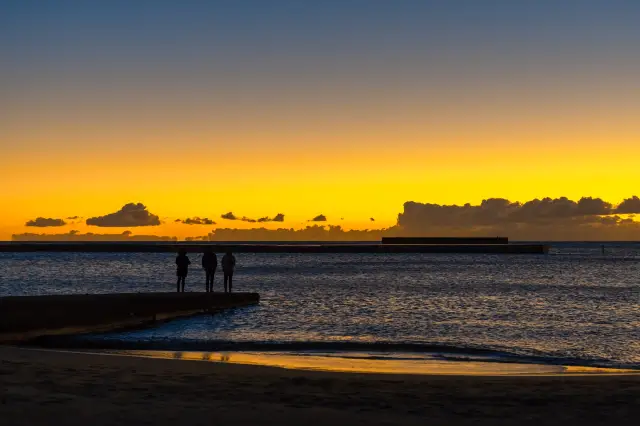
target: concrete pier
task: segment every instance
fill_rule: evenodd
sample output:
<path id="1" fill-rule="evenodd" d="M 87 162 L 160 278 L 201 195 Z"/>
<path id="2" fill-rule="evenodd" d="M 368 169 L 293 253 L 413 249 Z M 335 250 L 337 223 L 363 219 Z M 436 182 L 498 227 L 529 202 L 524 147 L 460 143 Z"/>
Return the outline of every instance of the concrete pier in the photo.
<path id="1" fill-rule="evenodd" d="M 118 329 L 141 326 L 164 320 L 206 312 L 213 312 L 257 304 L 260 296 L 256 293 L 125 293 L 119 294 L 28 296 L 0 297 L 0 343 L 14 343 L 49 335 L 71 334 L 110 331 Z"/>

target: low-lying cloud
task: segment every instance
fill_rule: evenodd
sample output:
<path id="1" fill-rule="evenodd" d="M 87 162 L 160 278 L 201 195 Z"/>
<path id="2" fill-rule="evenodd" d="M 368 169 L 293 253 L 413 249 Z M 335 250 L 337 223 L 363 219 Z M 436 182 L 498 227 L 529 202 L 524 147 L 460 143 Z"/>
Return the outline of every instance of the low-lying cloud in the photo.
<path id="1" fill-rule="evenodd" d="M 405 202 L 403 212 L 399 214 L 397 224 L 403 235 L 436 236 L 484 236 L 503 235 L 515 240 L 596 240 L 618 239 L 623 240 L 635 239 L 640 230 L 640 223 L 618 214 L 635 212 L 637 196 L 628 199 L 616 207 L 600 198 L 584 197 L 577 201 L 572 201 L 565 197 L 536 199 L 523 203 L 497 198 L 484 200 L 478 205 L 443 205 L 427 203 Z"/>
<path id="2" fill-rule="evenodd" d="M 85 223 L 90 226 L 107 227 L 132 227 L 153 226 L 157 226 L 161 224 L 159 216 L 149 212 L 144 204 L 140 203 L 128 203 L 122 207 L 119 211 L 102 216 L 88 218 Z"/>
<path id="3" fill-rule="evenodd" d="M 182 224 L 191 225 L 216 225 L 216 222 L 211 219 L 207 218 L 194 217 L 192 218 L 180 219 L 176 219 L 175 222 L 184 223 Z"/>
<path id="4" fill-rule="evenodd" d="M 617 209 L 613 208 L 612 204 L 598 198 L 585 197 L 576 202 L 564 197 L 554 199 L 548 198 L 531 200 L 524 203 L 512 202 L 506 199 L 494 198 L 484 200 L 478 205 L 443 205 L 427 203 L 405 202 L 404 211 L 398 215 L 398 225 L 411 229 L 418 230 L 440 226 L 447 227 L 491 226 L 509 224 L 530 224 L 555 223 L 565 220 L 597 222 L 599 217 L 613 214 Z"/>
<path id="5" fill-rule="evenodd" d="M 309 220 L 311 222 L 326 222 L 327 220 L 326 216 L 322 214 L 320 214 Z"/>
<path id="6" fill-rule="evenodd" d="M 284 222 L 285 215 L 281 213 L 276 214 L 274 217 L 270 217 L 266 216 L 256 219 L 244 216 L 238 218 L 233 212 L 229 212 L 222 215 L 221 214 L 221 218 L 227 220 L 236 220 L 251 223 L 279 222 Z"/>
<path id="7" fill-rule="evenodd" d="M 25 223 L 25 226 L 30 227 L 57 227 L 64 226 L 67 224 L 64 219 L 54 218 L 37 217 L 36 219 L 30 220 Z"/>
<path id="8" fill-rule="evenodd" d="M 287 228 L 270 229 L 264 228 L 252 228 L 248 229 L 228 228 L 218 228 L 205 236 L 191 237 L 186 239 L 190 241 L 319 241 L 379 241 L 383 236 L 388 235 L 393 236 L 395 234 L 393 229 L 362 230 L 346 230 L 339 226 L 334 226 L 312 225 L 301 229 Z"/>
<path id="9" fill-rule="evenodd" d="M 75 229 L 67 233 L 49 234 L 25 233 L 12 235 L 12 240 L 25 242 L 32 241 L 52 242 L 83 241 L 89 242 L 94 241 L 110 241 L 114 242 L 119 241 L 161 241 L 172 242 L 177 241 L 177 237 L 149 235 L 135 235 L 128 230 L 118 234 L 81 233 Z"/>
<path id="10" fill-rule="evenodd" d="M 268 229 L 263 227 L 246 229 L 230 228 L 220 228 L 207 235 L 189 238 L 189 240 L 220 241 L 376 241 L 385 236 L 505 236 L 514 241 L 608 240 L 633 241 L 640 240 L 640 223 L 632 216 L 640 213 L 640 198 L 633 196 L 616 205 L 600 198 L 584 197 L 576 201 L 564 197 L 535 199 L 525 202 L 516 202 L 501 198 L 484 199 L 480 204 L 446 205 L 432 203 L 406 202 L 398 216 L 396 225 L 390 228 L 365 230 L 347 230 L 340 227 L 314 224 L 301 229 L 288 228 Z M 87 219 L 87 224 L 97 226 L 152 226 L 160 224 L 159 217 L 150 213 L 143 204 L 126 204 L 120 211 L 108 215 Z M 36 234 L 28 233 L 14 235 L 14 239 L 20 241 L 117 241 L 133 239 L 137 241 L 173 241 L 176 237 L 150 236 L 135 236 L 131 234 L 79 234 L 76 230 L 66 234 Z M 220 216 L 228 220 L 256 223 L 283 222 L 286 215 L 279 213 L 272 217 L 266 216 L 255 219 L 237 216 L 230 212 Z M 62 219 L 39 217 L 27 222 L 27 226 L 62 226 L 67 223 Z M 192 217 L 175 221 L 191 225 L 214 225 L 214 221 L 208 218 Z M 309 222 L 327 222 L 327 217 L 321 214 L 313 218 Z M 375 218 L 370 216 L 369 221 L 374 222 Z"/>
<path id="11" fill-rule="evenodd" d="M 285 216 L 283 213 L 279 213 L 272 217 L 262 217 L 256 220 L 260 223 L 269 222 L 284 222 Z"/>
<path id="12" fill-rule="evenodd" d="M 231 212 L 227 212 L 229 213 L 222 214 L 221 217 L 222 219 L 229 220 L 237 220 L 237 217 Z"/>
<path id="13" fill-rule="evenodd" d="M 623 200 L 623 202 L 617 206 L 614 213 L 623 214 L 640 214 L 640 200 L 637 196 L 633 196 L 633 197 Z"/>

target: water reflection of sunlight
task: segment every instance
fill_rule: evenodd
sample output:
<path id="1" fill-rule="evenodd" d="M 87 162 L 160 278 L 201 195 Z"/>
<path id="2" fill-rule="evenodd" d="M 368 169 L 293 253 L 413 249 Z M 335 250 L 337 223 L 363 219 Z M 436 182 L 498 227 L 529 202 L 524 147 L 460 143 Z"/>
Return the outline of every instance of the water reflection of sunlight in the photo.
<path id="1" fill-rule="evenodd" d="M 313 355 L 306 354 L 303 356 L 295 354 L 250 352 L 221 353 L 217 352 L 183 352 L 161 351 L 116 351 L 115 353 L 131 356 L 155 358 L 187 360 L 252 365 L 258 365 L 294 369 L 362 373 L 449 375 L 482 375 L 486 376 L 505 375 L 540 375 L 573 374 L 640 374 L 638 370 L 627 370 L 608 368 L 531 364 L 506 363 L 475 361 L 450 361 L 424 358 L 382 359 L 372 359 L 368 358 Z"/>

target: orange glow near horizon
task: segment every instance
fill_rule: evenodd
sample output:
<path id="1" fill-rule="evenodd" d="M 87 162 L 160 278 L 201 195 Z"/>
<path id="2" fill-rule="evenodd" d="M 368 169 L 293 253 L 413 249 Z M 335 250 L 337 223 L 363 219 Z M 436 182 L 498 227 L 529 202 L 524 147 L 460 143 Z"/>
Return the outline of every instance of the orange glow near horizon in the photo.
<path id="1" fill-rule="evenodd" d="M 329 153 L 282 152 L 262 150 L 240 154 L 222 153 L 219 159 L 208 155 L 182 155 L 179 150 L 157 153 L 124 155 L 120 152 L 95 152 L 73 157 L 51 155 L 44 158 L 4 158 L 1 165 L 4 175 L 13 182 L 3 193 L 1 240 L 9 238 L 11 233 L 25 232 L 24 221 L 38 217 L 98 216 L 115 211 L 128 202 L 141 202 L 166 221 L 193 216 L 210 217 L 218 222 L 218 226 L 245 227 L 249 224 L 219 220 L 220 215 L 229 211 L 252 218 L 284 212 L 287 221 L 265 226 L 304 227 L 308 219 L 318 214 L 325 214 L 331 223 L 357 229 L 392 226 L 405 201 L 428 202 L 446 204 L 479 203 L 483 198 L 502 197 L 516 202 L 537 198 L 566 196 L 574 200 L 584 196 L 598 196 L 615 203 L 633 194 L 636 189 L 634 165 L 640 150 L 627 144 L 628 154 L 621 158 L 618 152 L 603 150 L 600 140 L 590 145 L 582 143 L 580 151 L 566 145 L 530 148 L 526 145 L 505 145 L 492 147 L 487 144 L 464 148 L 448 147 L 413 149 L 405 154 L 400 144 L 359 154 L 346 150 Z M 204 226 L 166 225 L 133 229 L 137 233 L 184 237 L 203 235 Z M 100 232 L 113 230 L 75 225 L 67 229 Z M 235 160 L 225 163 L 226 154 Z M 58 232 L 55 228 L 36 231 Z M 187 140 L 174 146 L 189 145 Z"/>

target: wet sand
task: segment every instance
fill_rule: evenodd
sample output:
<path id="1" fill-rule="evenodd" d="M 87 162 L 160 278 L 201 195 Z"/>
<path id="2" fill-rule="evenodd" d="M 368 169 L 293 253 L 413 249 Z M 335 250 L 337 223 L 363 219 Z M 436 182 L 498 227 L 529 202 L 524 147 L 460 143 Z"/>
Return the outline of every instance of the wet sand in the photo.
<path id="1" fill-rule="evenodd" d="M 0 422 L 3 426 L 24 425 L 110 425 L 114 424 L 157 425 L 251 425 L 255 424 L 306 425 L 325 424 L 336 425 L 504 425 L 508 424 L 533 425 L 635 425 L 640 417 L 640 375 L 454 376 L 373 374 L 307 371 L 250 365 L 45 351 L 0 346 Z"/>
<path id="2" fill-rule="evenodd" d="M 640 376 L 640 370 L 606 368 L 596 367 L 488 361 L 475 360 L 455 361 L 422 356 L 418 354 L 396 353 L 391 356 L 379 356 L 382 354 L 371 354 L 342 352 L 329 354 L 318 353 L 254 352 L 256 351 L 238 352 L 229 351 L 221 352 L 146 350 L 111 350 L 95 352 L 87 349 L 82 353 L 96 353 L 106 355 L 120 355 L 151 358 L 198 361 L 279 367 L 288 369 L 356 373 L 366 373 L 406 375 L 504 376 L 557 375 L 632 374 Z"/>

